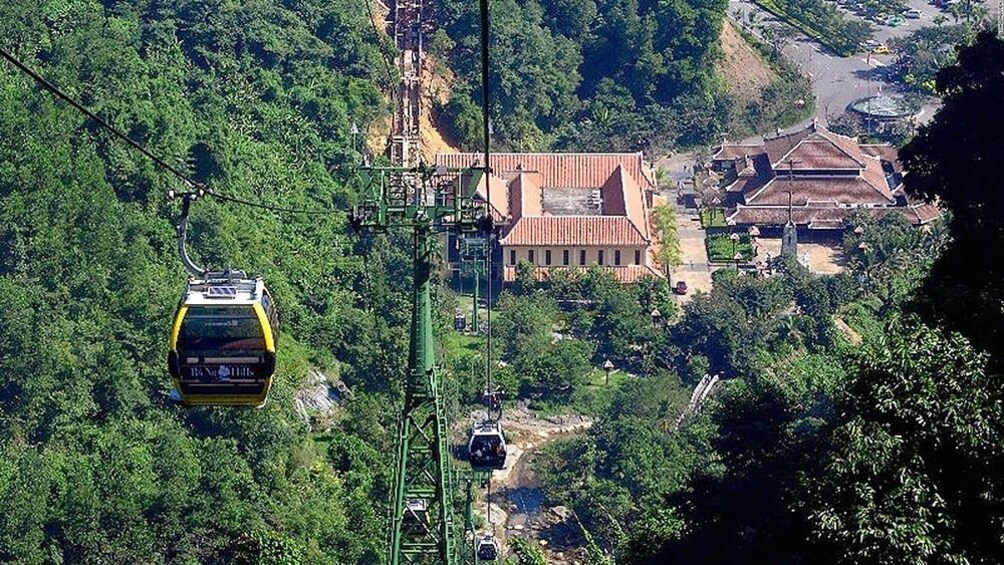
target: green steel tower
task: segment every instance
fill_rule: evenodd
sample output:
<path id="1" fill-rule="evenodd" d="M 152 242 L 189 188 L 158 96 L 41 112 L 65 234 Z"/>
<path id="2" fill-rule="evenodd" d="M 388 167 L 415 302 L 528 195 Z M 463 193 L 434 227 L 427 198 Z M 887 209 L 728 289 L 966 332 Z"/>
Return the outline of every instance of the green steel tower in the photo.
<path id="1" fill-rule="evenodd" d="M 480 332 L 480 318 L 479 314 L 480 294 L 480 281 L 483 276 L 487 276 L 487 266 L 489 259 L 489 238 L 482 236 L 470 236 L 461 239 L 460 243 L 461 269 L 461 278 L 465 273 L 472 273 L 474 279 L 473 296 L 472 331 L 476 333 Z"/>
<path id="2" fill-rule="evenodd" d="M 390 518 L 389 565 L 429 563 L 456 565 L 466 560 L 456 536 L 463 525 L 454 521 L 453 484 L 445 412 L 441 393 L 442 385 L 434 360 L 434 344 L 430 289 L 437 233 L 455 229 L 462 235 L 490 231 L 490 221 L 483 206 L 474 201 L 473 196 L 483 171 L 439 168 L 420 165 L 414 168 L 371 168 L 361 170 L 364 201 L 352 210 L 351 222 L 355 228 L 380 232 L 395 228 L 410 229 L 413 235 L 414 282 L 409 361 L 405 383 L 405 401 L 399 422 Z"/>

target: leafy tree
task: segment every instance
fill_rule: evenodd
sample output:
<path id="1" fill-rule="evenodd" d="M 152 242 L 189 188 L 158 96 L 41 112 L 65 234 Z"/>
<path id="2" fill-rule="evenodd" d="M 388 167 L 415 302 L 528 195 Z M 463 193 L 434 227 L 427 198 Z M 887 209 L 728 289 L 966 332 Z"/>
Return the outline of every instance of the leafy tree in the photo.
<path id="1" fill-rule="evenodd" d="M 540 150 L 555 146 L 589 150 L 632 149 L 657 146 L 670 132 L 672 143 L 694 143 L 711 139 L 722 125 L 724 94 L 715 79 L 713 71 L 725 2 L 714 0 L 661 4 L 631 0 L 506 0 L 493 6 L 491 87 L 496 94 L 492 110 L 494 136 L 502 145 L 518 150 Z M 443 110 L 455 125 L 454 132 L 463 144 L 475 148 L 480 143 L 474 110 L 480 103 L 478 15 L 475 4 L 446 0 L 437 11 L 441 23 L 454 43 L 449 59 L 460 80 Z"/>
<path id="2" fill-rule="evenodd" d="M 1004 40 L 982 32 L 971 46 L 959 49 L 957 64 L 939 71 L 936 88 L 945 100 L 942 108 L 930 123 L 921 127 L 916 137 L 899 154 L 909 174 L 904 177 L 905 189 L 913 196 L 936 202 L 951 211 L 949 226 L 951 238 L 923 286 L 917 307 L 931 322 L 962 333 L 971 340 L 976 348 L 991 351 L 996 361 L 1004 358 L 1004 318 L 1002 304 L 1004 274 L 1000 262 L 986 259 L 996 256 L 1004 241 L 999 220 L 1004 210 L 1004 201 L 994 189 L 994 167 L 987 165 L 1004 161 L 1004 147 L 996 134 L 1004 125 L 1004 117 L 992 110 L 1004 94 L 1004 76 L 1001 71 L 1004 59 Z"/>
<path id="3" fill-rule="evenodd" d="M 857 358 L 855 379 L 840 400 L 838 422 L 833 434 L 834 447 L 826 459 L 825 472 L 808 482 L 814 535 L 841 549 L 832 560 L 842 563 L 994 563 L 1002 552 L 1004 487 L 996 470 L 1004 464 L 1004 443 L 999 435 L 1004 427 L 1004 388 L 998 375 L 988 372 L 988 356 L 975 352 L 966 339 L 908 321 L 892 324 L 886 338 L 866 350 Z"/>
<path id="4" fill-rule="evenodd" d="M 668 205 L 661 205 L 654 208 L 652 214 L 652 220 L 653 226 L 659 235 L 659 248 L 656 257 L 660 264 L 665 268 L 667 280 L 670 280 L 670 273 L 683 262 L 675 212 L 674 208 Z"/>

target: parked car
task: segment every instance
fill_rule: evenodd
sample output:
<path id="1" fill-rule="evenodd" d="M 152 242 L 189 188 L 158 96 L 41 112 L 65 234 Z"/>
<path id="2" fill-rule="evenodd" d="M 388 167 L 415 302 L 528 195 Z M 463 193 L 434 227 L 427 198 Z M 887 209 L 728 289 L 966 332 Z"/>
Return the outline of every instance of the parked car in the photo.
<path id="1" fill-rule="evenodd" d="M 887 54 L 891 53 L 890 49 L 885 44 L 881 44 L 876 47 L 872 50 L 876 54 Z"/>
<path id="2" fill-rule="evenodd" d="M 685 281 L 678 281 L 674 288 L 674 292 L 679 295 L 686 295 L 688 290 L 687 285 Z"/>
<path id="3" fill-rule="evenodd" d="M 922 13 L 920 10 L 913 8 L 915 9 L 910 9 L 904 12 L 904 16 L 909 19 L 919 19 L 922 17 Z"/>

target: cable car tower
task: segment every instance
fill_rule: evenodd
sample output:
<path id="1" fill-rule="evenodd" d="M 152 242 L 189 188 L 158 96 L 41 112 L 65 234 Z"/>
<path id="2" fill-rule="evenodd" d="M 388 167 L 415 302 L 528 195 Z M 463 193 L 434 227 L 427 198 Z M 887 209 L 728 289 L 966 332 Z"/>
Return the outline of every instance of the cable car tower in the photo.
<path id="1" fill-rule="evenodd" d="M 461 262 L 460 273 L 461 281 L 465 274 L 472 274 L 474 279 L 473 286 L 473 306 L 471 330 L 475 333 L 480 333 L 480 318 L 479 314 L 480 294 L 480 281 L 482 277 L 488 275 L 488 264 L 490 260 L 490 240 L 484 236 L 479 234 L 460 238 L 460 254 Z M 492 300 L 489 295 L 488 300 Z"/>
<path id="2" fill-rule="evenodd" d="M 408 367 L 405 379 L 405 401 L 399 424 L 391 505 L 390 564 L 433 563 L 452 565 L 459 562 L 453 511 L 450 456 L 440 374 L 435 366 L 431 297 L 431 274 L 435 256 L 436 233 L 455 229 L 462 235 L 491 230 L 491 221 L 484 206 L 472 199 L 484 171 L 480 169 L 450 169 L 420 164 L 416 167 L 374 167 L 361 169 L 364 202 L 352 209 L 350 220 L 354 228 L 382 232 L 397 228 L 410 229 L 413 235 L 414 286 Z"/>

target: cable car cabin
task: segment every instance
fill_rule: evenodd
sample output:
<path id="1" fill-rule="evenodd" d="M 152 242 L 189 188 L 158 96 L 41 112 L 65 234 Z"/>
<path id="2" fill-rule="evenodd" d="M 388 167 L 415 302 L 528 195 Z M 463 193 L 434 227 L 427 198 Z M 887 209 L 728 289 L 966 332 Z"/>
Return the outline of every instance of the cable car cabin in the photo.
<path id="1" fill-rule="evenodd" d="M 423 499 L 407 499 L 405 505 L 402 526 L 402 531 L 411 535 L 422 535 L 429 532 L 430 525 L 428 513 L 429 500 Z"/>
<path id="2" fill-rule="evenodd" d="M 201 280 L 191 280 L 176 313 L 170 336 L 168 364 L 178 395 L 184 404 L 225 406 L 244 405 L 260 407 L 265 404 L 275 368 L 278 325 L 274 303 L 260 278 L 250 279 L 243 275 L 211 273 Z"/>
<path id="3" fill-rule="evenodd" d="M 477 556 L 479 560 L 486 561 L 494 561 L 499 557 L 500 551 L 500 545 L 496 537 L 491 534 L 487 534 L 480 537 L 477 544 Z"/>
<path id="4" fill-rule="evenodd" d="M 472 431 L 468 447 L 469 462 L 474 470 L 497 470 L 503 468 L 506 460 L 506 444 L 501 424 L 494 420 L 485 420 L 475 427 Z"/>

